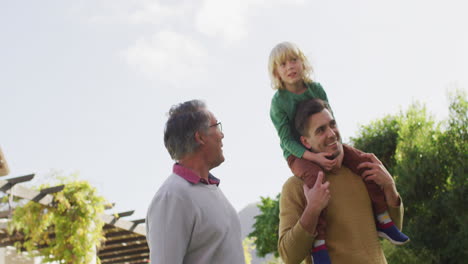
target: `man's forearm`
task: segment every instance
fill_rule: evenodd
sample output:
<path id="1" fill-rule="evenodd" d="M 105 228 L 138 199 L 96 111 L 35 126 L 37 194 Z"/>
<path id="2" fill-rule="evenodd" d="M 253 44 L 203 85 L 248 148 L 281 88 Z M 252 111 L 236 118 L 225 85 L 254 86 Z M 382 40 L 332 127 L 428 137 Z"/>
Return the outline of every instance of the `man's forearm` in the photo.
<path id="1" fill-rule="evenodd" d="M 281 257 L 286 264 L 299 264 L 306 258 L 310 255 L 310 251 L 312 247 L 315 237 L 305 230 L 298 219 L 295 225 L 290 226 L 287 230 L 283 230 L 280 223 L 280 236 L 279 240 L 278 249 Z"/>
<path id="2" fill-rule="evenodd" d="M 298 264 L 311 254 L 310 253 L 315 238 L 314 234 L 318 219 L 318 216 L 314 217 L 314 214 L 310 212 L 307 208 L 305 197 L 303 195 L 303 182 L 295 177 L 291 177 L 289 181 L 283 186 L 283 188 L 280 200 L 280 214 L 279 233 L 278 250 L 284 262 L 288 264 Z"/>
<path id="3" fill-rule="evenodd" d="M 314 235 L 316 232 L 316 228 L 318 221 L 319 216 L 320 214 L 320 210 L 317 210 L 315 207 L 311 206 L 307 206 L 302 215 L 300 219 L 300 223 L 302 226 L 309 234 Z"/>

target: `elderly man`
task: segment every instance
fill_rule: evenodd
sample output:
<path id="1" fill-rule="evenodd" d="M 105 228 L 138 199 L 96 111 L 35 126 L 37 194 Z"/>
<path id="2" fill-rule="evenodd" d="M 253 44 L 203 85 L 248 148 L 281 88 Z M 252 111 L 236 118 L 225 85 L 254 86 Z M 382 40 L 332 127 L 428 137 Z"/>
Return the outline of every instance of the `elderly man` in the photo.
<path id="1" fill-rule="evenodd" d="M 279 251 L 281 256 L 286 263 L 299 263 L 305 259 L 307 263 L 312 263 L 310 255 L 316 235 L 316 225 L 321 211 L 327 207 L 326 219 L 327 223 L 327 244 L 329 256 L 332 264 L 382 264 L 387 263 L 379 241 L 370 199 L 363 179 L 342 165 L 344 154 L 339 131 L 335 120 L 328 107 L 322 100 L 313 99 L 301 103 L 298 107 L 296 114 L 296 127 L 301 136 L 301 143 L 311 151 L 333 153 L 333 159 L 337 160 L 336 165 L 324 175 L 320 172 L 315 184 L 312 188 L 308 188 L 300 178 L 293 176 L 289 178 L 283 186 L 280 202 Z M 383 189 L 390 216 L 401 231 L 403 215 L 403 206 L 392 177 L 379 160 L 372 154 L 364 154 L 372 161 L 359 164 L 359 168 L 367 169 L 363 174 L 364 180 L 372 180 Z"/>
<path id="2" fill-rule="evenodd" d="M 205 104 L 197 99 L 174 106 L 170 109 L 164 135 L 165 146 L 175 163 L 173 167 L 173 171 L 156 193 L 147 212 L 147 238 L 150 250 L 150 257 L 151 263 L 219 263 L 234 264 L 245 263 L 241 238 L 240 222 L 237 213 L 218 186 L 221 181 L 210 173 L 210 170 L 220 165 L 224 160 L 222 145 L 223 134 L 221 124 L 207 108 Z"/>

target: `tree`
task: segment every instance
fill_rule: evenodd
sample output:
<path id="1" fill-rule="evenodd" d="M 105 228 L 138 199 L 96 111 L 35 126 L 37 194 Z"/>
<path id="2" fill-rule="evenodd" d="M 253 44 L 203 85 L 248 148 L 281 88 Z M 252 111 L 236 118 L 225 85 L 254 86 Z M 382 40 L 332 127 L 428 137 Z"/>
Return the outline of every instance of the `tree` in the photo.
<path id="1" fill-rule="evenodd" d="M 278 258 L 279 254 L 277 248 L 278 239 L 279 217 L 279 199 L 280 195 L 278 194 L 275 200 L 268 197 L 261 197 L 261 203 L 257 204 L 262 214 L 255 216 L 256 221 L 253 226 L 254 230 L 247 236 L 250 237 L 255 238 L 255 246 L 257 250 L 257 255 L 264 258 L 267 254 L 272 253 Z"/>
<path id="2" fill-rule="evenodd" d="M 383 118 L 372 122 L 369 125 L 360 127 L 359 137 L 351 138 L 352 145 L 356 148 L 370 153 L 374 153 L 382 162 L 391 174 L 396 163 L 395 158 L 395 152 L 399 137 L 398 133 L 400 129 L 400 122 L 401 124 L 400 116 L 388 115 Z"/>
<path id="3" fill-rule="evenodd" d="M 9 229 L 10 233 L 17 232 L 21 232 L 24 236 L 24 242 L 20 242 L 14 243 L 17 249 L 25 248 L 32 256 L 42 256 L 45 262 L 57 261 L 60 263 L 89 263 L 94 256 L 97 249 L 104 240 L 104 236 L 102 228 L 104 223 L 100 217 L 100 213 L 104 212 L 105 200 L 96 194 L 96 190 L 85 181 L 69 180 L 62 178 L 61 181 L 66 184 L 64 189 L 57 193 L 53 194 L 54 198 L 55 206 L 51 207 L 47 207 L 34 201 L 30 201 L 22 206 L 15 208 L 10 224 Z M 40 189 L 49 187 L 47 185 L 43 185 Z"/>
<path id="4" fill-rule="evenodd" d="M 403 257 L 411 255 L 424 255 L 424 263 L 460 263 L 468 257 L 466 246 L 468 242 L 468 229 L 465 224 L 468 220 L 468 215 L 466 210 L 467 188 L 468 147 L 467 126 L 468 122 L 467 117 L 468 109 L 465 92 L 458 91 L 450 96 L 450 115 L 448 121 L 437 123 L 427 113 L 425 107 L 414 103 L 407 111 L 391 118 L 398 121 L 398 126 L 393 126 L 389 123 L 373 123 L 362 128 L 359 136 L 353 140 L 358 148 L 368 152 L 374 151 L 380 147 L 387 146 L 386 153 L 394 153 L 393 159 L 394 163 L 390 170 L 395 177 L 396 183 L 405 203 L 405 233 L 409 234 L 412 240 L 407 246 L 394 249 L 386 254 L 393 263 L 420 263 L 420 260 L 413 260 Z M 396 144 L 389 144 L 382 142 L 380 146 L 374 148 L 359 144 L 363 142 L 371 142 L 376 139 L 368 135 L 380 135 L 384 131 L 391 131 L 388 136 L 379 137 L 395 139 L 394 127 L 397 127 Z M 375 124 L 383 124 L 386 129 Z M 392 249 L 388 245 L 385 250 Z"/>

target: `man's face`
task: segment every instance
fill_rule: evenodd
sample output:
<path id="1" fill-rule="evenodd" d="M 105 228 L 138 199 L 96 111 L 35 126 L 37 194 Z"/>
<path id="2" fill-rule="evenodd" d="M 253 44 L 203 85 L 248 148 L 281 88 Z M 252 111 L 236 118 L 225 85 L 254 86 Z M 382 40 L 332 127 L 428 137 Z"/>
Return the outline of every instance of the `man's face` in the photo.
<path id="1" fill-rule="evenodd" d="M 325 152 L 330 154 L 333 159 L 343 153 L 343 145 L 342 147 L 339 131 L 335 120 L 327 108 L 320 112 L 313 115 L 309 116 L 308 125 L 308 135 L 301 136 L 301 141 L 305 147 L 317 153 L 321 152 Z"/>
<path id="2" fill-rule="evenodd" d="M 222 140 L 224 138 L 224 134 L 222 133 L 220 125 L 212 112 L 208 112 L 210 117 L 209 126 L 208 130 L 203 136 L 205 144 L 205 154 L 206 160 L 210 168 L 213 168 L 219 166 L 225 160 L 222 149 L 223 145 Z"/>

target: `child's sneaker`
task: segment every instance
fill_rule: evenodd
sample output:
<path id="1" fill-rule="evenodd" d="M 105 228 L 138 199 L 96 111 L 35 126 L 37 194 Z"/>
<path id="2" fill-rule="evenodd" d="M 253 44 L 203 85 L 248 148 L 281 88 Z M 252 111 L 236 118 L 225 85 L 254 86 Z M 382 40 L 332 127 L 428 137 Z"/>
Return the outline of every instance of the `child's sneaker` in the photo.
<path id="1" fill-rule="evenodd" d="M 324 244 L 323 246 L 316 247 L 312 249 L 312 255 L 313 263 L 316 264 L 331 264 L 331 261 L 328 252 L 327 248 Z"/>
<path id="2" fill-rule="evenodd" d="M 384 238 L 388 239 L 390 242 L 396 245 L 402 245 L 410 241 L 409 237 L 407 236 L 398 229 L 393 222 L 388 222 L 390 223 L 384 224 L 377 223 L 377 226 L 378 236 Z"/>

